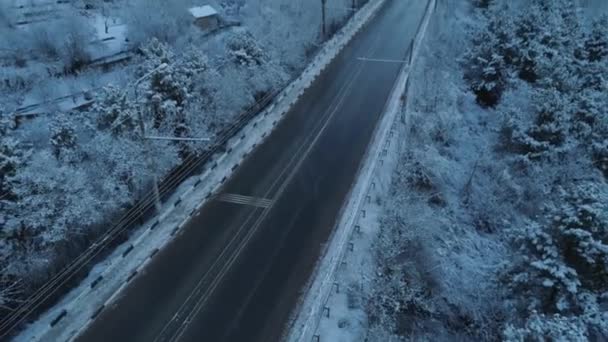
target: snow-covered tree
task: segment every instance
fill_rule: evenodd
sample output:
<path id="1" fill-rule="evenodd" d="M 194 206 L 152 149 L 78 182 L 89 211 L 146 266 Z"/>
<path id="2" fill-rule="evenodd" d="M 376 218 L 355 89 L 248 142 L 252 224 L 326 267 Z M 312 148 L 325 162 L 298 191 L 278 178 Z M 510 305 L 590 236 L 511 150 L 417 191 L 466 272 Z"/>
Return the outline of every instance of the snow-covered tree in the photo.
<path id="1" fill-rule="evenodd" d="M 591 32 L 586 36 L 584 44 L 586 58 L 591 62 L 597 62 L 608 58 L 608 15 L 604 14 L 593 22 Z"/>
<path id="2" fill-rule="evenodd" d="M 592 154 L 594 165 L 603 173 L 604 177 L 608 179 L 608 140 L 605 139 L 603 142 L 597 142 L 593 144 L 592 149 Z"/>
<path id="3" fill-rule="evenodd" d="M 511 324 L 507 325 L 503 333 L 503 337 L 505 341 L 509 342 L 530 341 L 534 342 L 551 341 L 579 341 L 602 340 L 608 333 L 608 314 L 596 309 L 589 312 L 583 315 L 566 317 L 558 314 L 554 315 L 546 315 L 533 312 L 523 327 L 516 327 Z"/>
<path id="4" fill-rule="evenodd" d="M 103 213 L 100 209 L 97 197 L 93 194 L 93 189 L 88 183 L 87 173 L 83 168 L 60 162 L 47 150 L 35 152 L 26 166 L 21 169 L 17 176 L 20 186 L 14 190 L 15 194 L 19 199 L 17 203 L 19 216 L 12 220 L 15 232 L 26 231 L 25 235 L 20 239 L 20 243 L 31 243 L 36 237 L 43 238 L 39 243 L 45 244 L 63 240 L 68 237 L 70 233 L 75 233 L 100 220 Z"/>
<path id="5" fill-rule="evenodd" d="M 576 270 L 565 264 L 561 258 L 561 252 L 558 247 L 558 243 L 550 232 L 545 231 L 542 226 L 534 222 L 529 222 L 527 226 L 517 230 L 514 234 L 515 241 L 520 247 L 521 259 L 515 262 L 505 276 L 507 284 L 514 295 L 525 297 L 527 301 L 521 301 L 526 305 L 525 310 L 538 310 L 549 313 L 559 312 L 571 308 L 576 299 L 581 284 Z"/>
<path id="6" fill-rule="evenodd" d="M 59 159 L 68 160 L 73 156 L 77 143 L 77 136 L 76 129 L 71 121 L 69 116 L 63 113 L 58 113 L 54 115 L 53 120 L 50 126 L 51 139 L 50 140 L 51 145 L 54 156 Z"/>
<path id="7" fill-rule="evenodd" d="M 191 137 L 195 135 L 199 136 L 205 132 L 192 131 L 192 128 L 202 127 L 195 122 L 201 120 L 195 112 L 191 111 L 191 99 L 201 75 L 206 73 L 209 68 L 207 58 L 199 50 L 189 49 L 182 54 L 179 58 L 174 54 L 169 46 L 154 39 L 141 48 L 145 61 L 137 73 L 143 77 L 148 77 L 146 81 L 142 83 L 142 90 L 146 99 L 143 110 L 150 112 L 152 120 L 152 128 L 165 135 L 176 137 Z M 190 153 L 190 144 L 182 142 L 180 144 L 183 154 Z"/>
<path id="8" fill-rule="evenodd" d="M 514 240 L 520 249 L 520 257 L 512 264 L 504 276 L 515 298 L 524 298 L 521 302 L 527 311 L 535 310 L 544 314 L 576 315 L 585 310 L 588 295 L 608 293 L 608 208 L 606 200 L 608 196 L 605 189 L 592 182 L 586 182 L 581 184 L 575 184 L 565 187 L 559 186 L 554 193 L 555 201 L 546 203 L 545 216 L 541 223 L 531 222 L 525 227 L 514 231 Z"/>
<path id="9" fill-rule="evenodd" d="M 3 201 L 14 200 L 16 188 L 20 186 L 16 176 L 20 170 L 25 164 L 29 155 L 29 150 L 23 147 L 18 140 L 9 135 L 8 132 L 0 132 L 0 200 Z"/>
<path id="10" fill-rule="evenodd" d="M 97 129 L 111 132 L 117 135 L 127 135 L 132 134 L 137 126 L 137 110 L 139 110 L 135 101 L 127 97 L 124 90 L 111 85 L 103 88 L 101 93 L 97 98 L 89 112 L 89 116 L 93 121 Z"/>
<path id="11" fill-rule="evenodd" d="M 574 110 L 569 99 L 562 96 L 553 89 L 541 89 L 534 89 L 533 103 L 535 112 L 533 122 L 524 121 L 521 116 L 516 113 L 505 113 L 505 123 L 503 129 L 503 143 L 506 150 L 520 154 L 532 159 L 543 157 L 551 158 L 562 152 L 573 147 L 570 136 L 570 118 Z"/>
<path id="12" fill-rule="evenodd" d="M 489 25 L 477 34 L 473 39 L 474 43 L 472 48 L 467 51 L 464 58 L 465 68 L 465 78 L 476 96 L 478 104 L 488 107 L 493 107 L 498 103 L 502 94 L 506 87 L 507 73 L 505 62 L 505 56 L 501 55 L 497 47 L 501 46 L 497 32 L 493 31 L 493 26 Z M 508 48 L 503 46 L 505 50 Z"/>
<path id="13" fill-rule="evenodd" d="M 244 66 L 259 66 L 270 59 L 269 58 L 255 40 L 253 36 L 247 32 L 242 33 L 244 34 L 234 34 L 229 37 L 227 45 L 230 56 L 234 61 L 237 64 Z"/>
<path id="14" fill-rule="evenodd" d="M 80 166 L 87 169 L 90 187 L 94 189 L 96 198 L 104 205 L 104 211 L 110 211 L 119 209 L 126 205 L 131 203 L 150 185 L 151 175 L 155 174 L 159 177 L 178 164 L 177 149 L 169 143 L 161 141 L 151 144 L 151 151 L 147 151 L 141 139 L 102 131 L 95 133 L 94 137 L 83 145 L 84 159 L 88 161 Z M 145 153 L 150 153 L 154 159 L 154 165 L 150 165 Z"/>

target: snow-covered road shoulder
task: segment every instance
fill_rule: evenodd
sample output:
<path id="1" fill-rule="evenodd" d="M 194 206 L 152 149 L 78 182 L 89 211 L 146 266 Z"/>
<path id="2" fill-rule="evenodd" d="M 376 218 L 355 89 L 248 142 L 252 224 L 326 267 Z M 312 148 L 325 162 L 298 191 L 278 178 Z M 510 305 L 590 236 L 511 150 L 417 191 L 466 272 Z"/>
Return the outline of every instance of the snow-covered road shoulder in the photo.
<path id="1" fill-rule="evenodd" d="M 379 225 L 378 218 L 379 206 L 371 200 L 387 190 L 390 183 L 390 175 L 398 159 L 397 143 L 399 139 L 397 119 L 403 105 L 403 95 L 408 87 L 409 67 L 414 63 L 431 17 L 436 6 L 436 0 L 430 0 L 423 19 L 418 29 L 410 55 L 410 65 L 404 65 L 389 97 L 381 120 L 376 128 L 347 200 L 341 211 L 338 222 L 303 296 L 285 337 L 288 342 L 305 341 L 353 341 L 357 332 L 356 321 L 364 321 L 356 313 L 352 313 L 350 319 L 342 319 L 349 306 L 349 292 L 347 288 L 348 283 L 341 282 L 338 276 L 338 269 L 349 267 L 349 278 L 357 278 L 357 267 L 365 264 L 370 265 L 369 255 L 371 243 Z"/>

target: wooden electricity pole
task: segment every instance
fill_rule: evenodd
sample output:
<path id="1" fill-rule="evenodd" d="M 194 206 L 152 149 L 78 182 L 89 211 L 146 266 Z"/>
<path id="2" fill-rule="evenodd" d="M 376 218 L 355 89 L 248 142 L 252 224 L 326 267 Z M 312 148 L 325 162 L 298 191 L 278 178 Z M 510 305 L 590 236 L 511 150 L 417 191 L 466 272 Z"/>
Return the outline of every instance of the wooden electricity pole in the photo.
<path id="1" fill-rule="evenodd" d="M 326 37 L 326 4 L 327 0 L 321 0 L 322 6 L 322 35 L 324 41 Z"/>

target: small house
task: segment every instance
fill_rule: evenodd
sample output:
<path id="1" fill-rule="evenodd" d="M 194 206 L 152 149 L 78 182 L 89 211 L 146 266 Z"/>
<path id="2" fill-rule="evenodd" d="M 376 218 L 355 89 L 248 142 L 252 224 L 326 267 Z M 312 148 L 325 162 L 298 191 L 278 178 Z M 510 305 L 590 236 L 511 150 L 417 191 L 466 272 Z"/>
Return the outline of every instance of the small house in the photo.
<path id="1" fill-rule="evenodd" d="M 207 5 L 203 5 L 205 6 L 193 7 L 188 10 L 194 18 L 194 24 L 203 30 L 212 31 L 218 28 L 220 23 L 219 16 L 218 12 L 211 6 Z"/>

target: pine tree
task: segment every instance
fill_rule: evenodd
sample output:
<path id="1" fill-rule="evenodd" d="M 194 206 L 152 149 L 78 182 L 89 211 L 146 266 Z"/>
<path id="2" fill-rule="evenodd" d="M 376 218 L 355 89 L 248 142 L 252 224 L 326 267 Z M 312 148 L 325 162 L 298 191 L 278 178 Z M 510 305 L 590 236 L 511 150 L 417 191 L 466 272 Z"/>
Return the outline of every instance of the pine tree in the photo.
<path id="1" fill-rule="evenodd" d="M 585 56 L 589 62 L 598 62 L 604 60 L 608 57 L 608 15 L 604 14 L 593 22 L 591 31 L 585 38 L 584 46 L 585 50 Z"/>
<path id="2" fill-rule="evenodd" d="M 531 122 L 526 122 L 516 115 L 508 115 L 509 119 L 503 129 L 503 136 L 505 147 L 512 152 L 523 155 L 530 159 L 535 160 L 542 158 L 553 158 L 574 146 L 570 134 L 571 128 L 569 119 L 574 110 L 569 99 L 561 95 L 554 89 L 541 89 L 534 89 L 533 103 L 535 112 L 535 120 Z"/>
<path id="3" fill-rule="evenodd" d="M 608 194 L 602 187 L 592 182 L 557 187 L 554 195 L 556 204 L 547 203 L 542 223 L 531 222 L 528 226 L 515 232 L 514 240 L 520 249 L 520 259 L 512 264 L 506 278 L 514 296 L 524 295 L 527 300 L 527 309 L 547 314 L 560 313 L 564 315 L 576 314 L 585 308 L 585 298 L 580 295 L 587 293 L 608 293 L 608 206 L 606 201 Z"/>
<path id="4" fill-rule="evenodd" d="M 519 246 L 521 256 L 509 266 L 508 271 L 504 274 L 504 278 L 510 290 L 514 297 L 522 296 L 527 299 L 521 302 L 528 306 L 522 310 L 537 310 L 547 313 L 554 313 L 568 310 L 574 305 L 581 284 L 576 270 L 565 264 L 561 258 L 558 242 L 552 234 L 535 222 L 530 222 L 526 227 L 516 230 L 513 235 L 515 243 Z"/>
<path id="5" fill-rule="evenodd" d="M 494 45 L 492 42 L 492 34 L 486 33 L 479 37 L 477 41 L 478 45 L 476 49 L 467 53 L 467 70 L 465 77 L 471 86 L 471 90 L 475 93 L 477 101 L 480 105 L 487 107 L 493 107 L 498 103 L 503 92 L 506 86 L 505 66 L 503 57 L 494 52 Z"/>
<path id="6" fill-rule="evenodd" d="M 542 28 L 544 18 L 538 5 L 532 3 L 527 12 L 516 15 L 514 21 L 514 45 L 513 49 L 516 56 L 511 63 L 515 68 L 519 77 L 527 82 L 534 83 L 539 78 L 537 67 L 538 59 L 541 55 L 538 42 Z"/>
<path id="7" fill-rule="evenodd" d="M 599 170 L 603 173 L 604 177 L 608 179 L 608 139 L 604 139 L 604 142 L 597 142 L 592 145 L 592 156 L 594 164 Z"/>
<path id="8" fill-rule="evenodd" d="M 152 118 L 152 128 L 162 134 L 175 137 L 189 137 L 193 135 L 190 127 L 201 127 L 200 123 L 196 122 L 201 120 L 197 113 L 189 110 L 192 103 L 192 95 L 196 88 L 196 81 L 208 70 L 207 57 L 198 51 L 192 49 L 188 50 L 178 59 L 168 46 L 154 40 L 142 48 L 146 60 L 144 68 L 139 73 L 146 75 L 150 75 L 149 82 L 144 83 L 145 87 L 146 102 L 144 110 L 148 110 Z M 191 144 L 184 142 L 178 142 L 183 157 L 192 152 Z"/>

